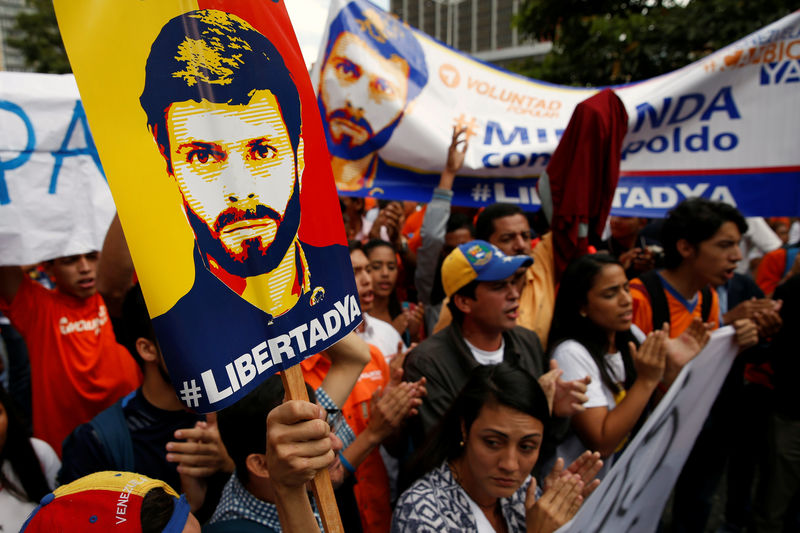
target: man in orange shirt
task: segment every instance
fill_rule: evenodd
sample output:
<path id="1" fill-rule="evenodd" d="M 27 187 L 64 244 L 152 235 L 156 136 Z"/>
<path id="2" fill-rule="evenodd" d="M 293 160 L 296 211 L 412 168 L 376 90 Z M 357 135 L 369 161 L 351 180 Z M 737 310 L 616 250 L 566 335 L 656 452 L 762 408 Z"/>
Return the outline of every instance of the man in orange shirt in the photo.
<path id="1" fill-rule="evenodd" d="M 28 347 L 31 369 L 33 434 L 51 445 L 60 456 L 62 440 L 78 425 L 87 422 L 118 399 L 138 387 L 141 382 L 141 372 L 129 352 L 116 341 L 105 303 L 95 286 L 99 253 L 94 251 L 46 261 L 46 270 L 55 281 L 56 289 L 51 291 L 28 278 L 18 266 L 0 266 L 0 308 L 24 337 Z"/>
<path id="2" fill-rule="evenodd" d="M 730 205 L 701 198 L 693 198 L 683 202 L 670 212 L 662 229 L 662 240 L 665 256 L 665 268 L 651 274 L 660 285 L 666 300 L 667 312 L 663 319 L 657 317 L 656 321 L 670 321 L 670 337 L 675 338 L 685 331 L 695 318 L 700 318 L 713 329 L 720 327 L 720 309 L 717 292 L 705 288 L 723 285 L 734 276 L 736 265 L 742 258 L 739 242 L 748 225 L 739 212 Z M 661 294 L 648 292 L 646 277 L 642 276 L 631 281 L 631 291 L 633 298 L 633 321 L 645 334 L 660 328 L 662 324 L 654 324 L 654 314 L 660 317 L 660 309 L 656 309 Z M 752 320 L 745 318 L 732 323 L 737 332 L 737 342 L 744 348 L 754 345 L 758 339 L 756 324 Z"/>
<path id="3" fill-rule="evenodd" d="M 630 288 L 633 299 L 633 323 L 646 333 L 661 328 L 663 322 L 670 322 L 670 338 L 678 337 L 699 317 L 711 330 L 722 326 L 719 297 L 715 287 L 724 285 L 733 278 L 737 264 L 742 258 L 739 242 L 748 225 L 738 210 L 730 205 L 701 198 L 692 198 L 681 203 L 669 213 L 662 228 L 661 239 L 664 249 L 664 269 L 647 273 L 631 281 Z M 684 468 L 676 486 L 672 512 L 672 532 L 703 531 L 711 501 L 703 489 L 705 473 L 692 468 Z M 736 331 L 736 341 L 742 350 L 758 343 L 757 324 L 750 318 L 738 318 L 731 323 Z M 698 436 L 692 456 L 696 459 L 708 448 L 707 441 L 714 436 L 705 430 Z M 713 453 L 719 452 L 712 446 Z"/>

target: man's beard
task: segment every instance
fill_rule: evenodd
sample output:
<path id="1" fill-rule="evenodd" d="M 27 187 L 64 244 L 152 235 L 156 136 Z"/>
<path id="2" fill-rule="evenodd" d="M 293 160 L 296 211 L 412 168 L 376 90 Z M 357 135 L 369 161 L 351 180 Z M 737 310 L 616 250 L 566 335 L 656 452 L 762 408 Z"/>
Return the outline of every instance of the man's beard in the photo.
<path id="1" fill-rule="evenodd" d="M 328 113 L 320 95 L 317 100 L 322 115 L 325 119 L 323 122 L 326 139 L 329 151 L 332 156 L 349 160 L 358 160 L 370 155 L 383 147 L 389 140 L 402 117 L 403 112 L 391 123 L 374 135 L 370 125 L 365 118 L 358 119 L 352 117 L 348 111 L 342 109 L 338 109 Z M 349 120 L 354 124 L 368 131 L 369 135 L 367 141 L 360 145 L 353 145 L 351 136 L 343 135 L 338 143 L 332 137 L 329 122 L 331 118 L 340 118 Z"/>
<path id="2" fill-rule="evenodd" d="M 214 236 L 206 223 L 197 216 L 190 208 L 186 206 L 187 217 L 195 235 L 197 244 L 203 262 L 207 263 L 206 255 L 210 256 L 226 272 L 244 278 L 264 274 L 273 270 L 281 263 L 298 232 L 300 220 L 300 202 L 299 187 L 296 183 L 282 219 L 275 210 L 259 203 L 254 210 L 227 209 L 219 217 L 213 226 L 220 227 L 235 220 L 250 220 L 270 218 L 276 221 L 277 229 L 273 241 L 265 247 L 259 237 L 251 237 L 241 242 L 242 252 L 235 253 L 227 249 L 219 238 Z"/>

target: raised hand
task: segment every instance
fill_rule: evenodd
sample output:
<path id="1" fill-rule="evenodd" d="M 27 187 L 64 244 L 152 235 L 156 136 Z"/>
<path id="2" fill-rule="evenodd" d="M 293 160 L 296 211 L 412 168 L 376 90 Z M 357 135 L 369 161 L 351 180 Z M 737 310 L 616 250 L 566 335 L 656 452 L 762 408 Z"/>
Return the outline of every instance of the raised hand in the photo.
<path id="1" fill-rule="evenodd" d="M 468 128 L 466 127 L 458 128 L 454 126 L 450 145 L 448 149 L 448 155 L 446 169 L 454 174 L 456 174 L 462 168 L 468 146 L 468 140 L 466 134 Z"/>
<path id="2" fill-rule="evenodd" d="M 574 474 L 579 475 L 584 484 L 582 495 L 586 499 L 599 485 L 601 480 L 595 478 L 602 468 L 604 463 L 599 452 L 593 452 L 586 450 L 565 469 L 564 466 L 565 463 L 563 458 L 559 457 L 556 461 L 553 467 L 544 480 L 543 490 L 547 490 L 554 485 L 555 481 L 560 477 L 567 474 Z"/>
<path id="3" fill-rule="evenodd" d="M 758 329 L 755 322 L 753 320 L 745 318 L 737 320 L 732 324 L 735 330 L 736 334 L 735 340 L 741 350 L 754 346 L 758 343 Z"/>
<path id="4" fill-rule="evenodd" d="M 408 316 L 407 328 L 412 341 L 419 342 L 422 331 L 422 326 L 424 322 L 424 306 L 421 301 L 415 305 L 413 304 L 408 310 L 403 312 Z"/>
<path id="5" fill-rule="evenodd" d="M 182 490 L 186 495 L 191 507 L 195 511 L 201 507 L 205 498 L 207 486 L 205 478 L 219 471 L 232 472 L 234 468 L 234 464 L 223 444 L 217 427 L 216 413 L 208 413 L 206 421 L 198 421 L 193 428 L 175 430 L 174 437 L 185 442 L 169 441 L 166 446 L 167 452 L 166 459 L 170 462 L 178 463 L 177 468 L 181 481 Z"/>
<path id="6" fill-rule="evenodd" d="M 185 474 L 197 477 L 207 477 L 219 471 L 230 472 L 234 471 L 234 464 L 222 442 L 217 425 L 215 413 L 209 413 L 206 421 L 199 421 L 191 428 L 176 430 L 174 434 L 174 438 L 184 440 L 184 442 L 169 441 L 166 446 L 167 452 L 166 461 L 178 463 L 177 469 L 180 474 Z"/>
<path id="7" fill-rule="evenodd" d="M 640 347 L 637 349 L 633 342 L 629 343 L 629 348 L 637 374 L 637 379 L 642 379 L 654 386 L 661 381 L 664 375 L 665 371 L 667 355 L 666 343 L 668 336 L 668 331 L 659 330 L 650 333 Z"/>
<path id="8" fill-rule="evenodd" d="M 779 312 L 783 304 L 781 300 L 776 301 L 771 301 L 773 305 L 766 307 L 755 312 L 751 318 L 756 324 L 758 331 L 759 337 L 765 339 L 774 336 L 781 329 L 783 322 Z"/>
<path id="9" fill-rule="evenodd" d="M 417 414 L 417 409 L 422 402 L 418 387 L 421 383 L 424 392 L 424 377 L 418 382 L 403 382 L 384 391 L 379 388 L 373 395 L 370 406 L 370 415 L 367 428 L 375 440 L 372 444 L 380 443 L 395 431 L 401 427 L 405 418 Z"/>
<path id="10" fill-rule="evenodd" d="M 295 488 L 302 487 L 315 476 L 317 472 L 329 466 L 336 459 L 330 436 L 330 427 L 325 420 L 326 414 L 325 410 L 319 406 L 306 401 L 290 400 L 273 409 L 267 417 L 267 435 L 266 466 L 272 483 L 280 487 Z"/>
<path id="11" fill-rule="evenodd" d="M 575 474 L 567 473 L 555 479 L 551 486 L 546 489 L 538 500 L 535 499 L 536 487 L 536 480 L 532 480 L 526 495 L 526 533 L 552 533 L 571 519 L 577 512 L 584 500 L 582 493 L 584 484 L 580 477 Z"/>
<path id="12" fill-rule="evenodd" d="M 589 399 L 586 395 L 587 385 L 591 382 L 591 378 L 587 376 L 579 380 L 565 381 L 561 379 L 562 371 L 555 360 L 550 360 L 550 371 L 544 374 L 539 378 L 539 382 L 547 397 L 551 413 L 560 417 L 568 417 L 585 410 L 583 404 Z"/>

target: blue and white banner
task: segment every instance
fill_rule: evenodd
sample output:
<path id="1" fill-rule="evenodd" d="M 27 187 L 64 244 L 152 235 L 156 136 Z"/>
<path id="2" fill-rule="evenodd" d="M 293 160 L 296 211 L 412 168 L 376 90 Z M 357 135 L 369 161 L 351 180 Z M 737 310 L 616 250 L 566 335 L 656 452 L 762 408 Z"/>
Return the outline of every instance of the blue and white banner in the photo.
<path id="1" fill-rule="evenodd" d="M 598 90 L 559 86 L 521 77 L 478 61 L 448 47 L 386 13 L 365 0 L 334 0 L 331 4 L 327 31 L 311 76 L 316 88 L 338 187 L 343 194 L 428 202 L 445 162 L 453 126 L 468 127 L 469 146 L 464 167 L 454 186 L 454 204 L 477 206 L 498 202 L 517 203 L 527 209 L 539 209 L 535 181 L 546 167 L 576 105 Z M 800 210 L 800 153 L 796 148 L 800 127 L 800 12 L 795 13 L 680 70 L 649 80 L 613 88 L 625 104 L 630 123 L 621 155 L 621 176 L 611 212 L 624 215 L 659 216 L 688 196 L 702 196 L 735 204 L 746 215 L 796 215 Z"/>
<path id="2" fill-rule="evenodd" d="M 114 205 L 87 122 L 74 77 L 70 75 L 60 75 L 0 72 L 0 265 L 20 265 L 100 249 L 115 211 Z"/>

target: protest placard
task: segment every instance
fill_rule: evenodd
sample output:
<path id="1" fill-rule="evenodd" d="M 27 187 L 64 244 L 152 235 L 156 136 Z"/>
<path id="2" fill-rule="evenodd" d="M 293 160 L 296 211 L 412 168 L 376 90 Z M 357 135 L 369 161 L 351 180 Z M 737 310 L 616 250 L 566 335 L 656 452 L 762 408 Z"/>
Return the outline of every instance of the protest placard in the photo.
<path id="1" fill-rule="evenodd" d="M 201 412 L 217 411 L 237 401 L 274 373 L 283 369 L 290 398 L 305 398 L 305 387 L 297 386 L 298 362 L 338 341 L 362 320 L 332 175 L 313 91 L 283 2 L 148 0 L 56 0 L 58 22 L 104 166 L 164 359 L 179 399 L 189 408 Z M 342 530 L 326 470 L 314 485 L 322 494 L 323 522 L 329 531 Z"/>
<path id="2" fill-rule="evenodd" d="M 221 2 L 73 0 L 55 3 L 59 24 L 109 182 L 169 373 L 181 401 L 198 412 L 216 411 L 236 401 L 270 375 L 325 349 L 348 333 L 362 320 L 333 180 L 311 85 L 284 5 L 279 2 Z M 126 46 L 106 46 L 113 42 L 124 42 Z"/>

